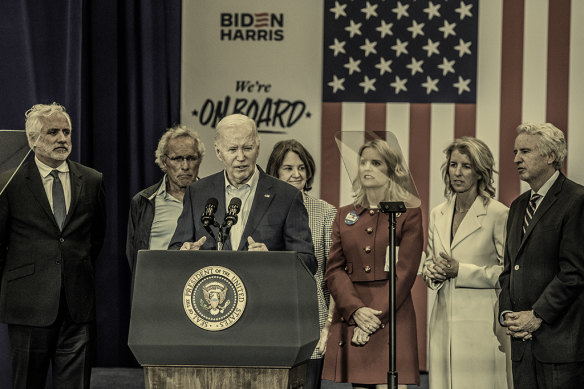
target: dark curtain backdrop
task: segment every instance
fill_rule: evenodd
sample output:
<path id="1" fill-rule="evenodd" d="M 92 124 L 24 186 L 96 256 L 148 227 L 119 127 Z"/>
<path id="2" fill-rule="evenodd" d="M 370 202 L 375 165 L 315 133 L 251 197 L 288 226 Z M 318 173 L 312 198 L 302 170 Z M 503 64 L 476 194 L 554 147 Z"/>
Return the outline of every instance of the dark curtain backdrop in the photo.
<path id="1" fill-rule="evenodd" d="M 129 318 L 130 273 L 125 256 L 125 235 L 129 203 L 133 194 L 158 180 L 162 175 L 153 161 L 153 151 L 164 129 L 179 122 L 180 106 L 180 46 L 181 0 L 119 0 L 1 0 L 0 5 L 0 128 L 24 129 L 24 112 L 34 104 L 56 102 L 65 105 L 72 119 L 73 131 L 73 151 L 70 158 L 104 172 L 107 195 L 108 225 L 106 241 L 97 264 L 97 327 L 98 333 L 97 366 L 131 366 L 136 363 L 127 346 Z M 9 387 L 6 380 L 9 375 L 9 351 L 6 330 L 3 324 L 0 328 L 0 387 Z"/>

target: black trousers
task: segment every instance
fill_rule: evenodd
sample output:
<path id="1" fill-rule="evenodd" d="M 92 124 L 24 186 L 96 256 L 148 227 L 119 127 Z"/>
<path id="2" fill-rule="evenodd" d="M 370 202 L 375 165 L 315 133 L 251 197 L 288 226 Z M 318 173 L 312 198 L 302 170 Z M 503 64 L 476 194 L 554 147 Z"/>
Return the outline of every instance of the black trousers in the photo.
<path id="1" fill-rule="evenodd" d="M 49 365 L 52 361 L 53 389 L 89 389 L 90 385 L 91 366 L 93 361 L 95 324 L 93 322 L 77 324 L 72 321 L 64 299 L 62 297 L 57 320 L 49 327 L 38 327 L 8 324 L 8 332 L 11 345 L 11 356 L 13 379 L 13 389 L 44 389 Z"/>
<path id="2" fill-rule="evenodd" d="M 319 358 L 317 359 L 311 359 L 307 362 L 304 389 L 321 389 L 321 378 L 324 358 Z"/>
<path id="3" fill-rule="evenodd" d="M 571 363 L 543 363 L 537 360 L 532 352 L 532 344 L 529 340 L 521 360 L 512 362 L 514 389 L 555 389 L 584 388 L 584 361 Z"/>

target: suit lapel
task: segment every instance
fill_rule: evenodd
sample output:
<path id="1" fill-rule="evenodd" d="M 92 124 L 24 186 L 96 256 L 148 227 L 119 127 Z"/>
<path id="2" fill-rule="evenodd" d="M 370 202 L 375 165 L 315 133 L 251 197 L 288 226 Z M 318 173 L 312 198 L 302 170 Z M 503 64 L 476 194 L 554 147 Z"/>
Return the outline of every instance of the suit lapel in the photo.
<path id="1" fill-rule="evenodd" d="M 436 232 L 438 236 L 442 246 L 443 250 L 446 254 L 451 255 L 450 235 L 451 231 L 452 224 L 452 220 L 454 209 L 454 196 L 444 205 L 437 216 L 436 225 Z"/>
<path id="2" fill-rule="evenodd" d="M 34 160 L 28 163 L 25 175 L 26 179 L 27 185 L 29 189 L 36 199 L 40 206 L 47 215 L 54 223 L 55 226 L 58 230 L 58 226 L 55 220 L 54 215 L 50 206 L 46 192 L 44 188 L 41 176 Z"/>
<path id="3" fill-rule="evenodd" d="M 247 244 L 247 237 L 251 235 L 254 232 L 273 199 L 276 194 L 273 192 L 271 183 L 266 178 L 266 174 L 258 169 L 260 175 L 258 181 L 257 187 L 252 205 L 240 243 L 238 250 L 243 250 Z"/>
<path id="4" fill-rule="evenodd" d="M 451 247 L 453 249 L 460 243 L 470 235 L 482 227 L 482 226 L 479 220 L 479 216 L 484 216 L 486 213 L 486 209 L 483 202 L 481 197 L 477 196 L 472 205 L 463 219 L 454 237 Z"/>

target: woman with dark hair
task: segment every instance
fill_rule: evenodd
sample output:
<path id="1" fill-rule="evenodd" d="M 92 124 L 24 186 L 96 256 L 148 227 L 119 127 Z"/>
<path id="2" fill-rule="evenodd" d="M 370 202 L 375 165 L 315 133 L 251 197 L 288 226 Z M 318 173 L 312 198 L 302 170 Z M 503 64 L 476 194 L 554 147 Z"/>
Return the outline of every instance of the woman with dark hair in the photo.
<path id="1" fill-rule="evenodd" d="M 308 214 L 313 243 L 318 266 L 315 276 L 317 283 L 317 289 L 319 308 L 319 323 L 321 331 L 320 338 L 308 364 L 304 388 L 320 388 L 322 365 L 323 361 L 322 357 L 326 349 L 326 342 L 330 325 L 332 320 L 332 310 L 334 306 L 334 301 L 330 296 L 324 280 L 324 273 L 331 244 L 332 223 L 336 213 L 336 208 L 325 201 L 315 198 L 307 194 L 311 187 L 314 178 L 315 164 L 312 157 L 302 144 L 292 139 L 278 142 L 274 147 L 267 164 L 267 173 L 291 184 L 301 191 Z"/>
<path id="2" fill-rule="evenodd" d="M 446 158 L 442 168 L 446 200 L 432 210 L 429 221 L 427 259 L 424 263 L 423 276 L 429 288 L 437 291 L 429 326 L 429 372 L 430 388 L 507 388 L 507 368 L 510 343 L 503 328 L 497 322 L 497 301 L 500 288 L 497 280 L 503 269 L 505 230 L 508 208 L 494 199 L 495 191 L 493 184 L 494 158 L 484 142 L 472 137 L 463 137 L 453 141 L 445 150 Z"/>
<path id="3" fill-rule="evenodd" d="M 333 243 L 329 256 L 325 278 L 331 294 L 336 303 L 324 363 L 323 378 L 338 382 L 349 382 L 356 388 L 387 388 L 387 372 L 389 368 L 389 274 L 386 270 L 389 240 L 389 217 L 378 209 L 379 202 L 394 201 L 408 202 L 412 195 L 407 189 L 410 177 L 398 150 L 383 140 L 375 139 L 361 146 L 358 153 L 358 176 L 353 180 L 354 202 L 339 209 L 333 225 Z M 416 320 L 411 292 L 417 274 L 423 247 L 423 233 L 421 212 L 419 208 L 411 208 L 397 217 L 396 230 L 396 243 L 399 248 L 396 266 L 396 364 L 400 388 L 405 388 L 406 384 L 419 384 L 419 370 L 417 348 Z"/>

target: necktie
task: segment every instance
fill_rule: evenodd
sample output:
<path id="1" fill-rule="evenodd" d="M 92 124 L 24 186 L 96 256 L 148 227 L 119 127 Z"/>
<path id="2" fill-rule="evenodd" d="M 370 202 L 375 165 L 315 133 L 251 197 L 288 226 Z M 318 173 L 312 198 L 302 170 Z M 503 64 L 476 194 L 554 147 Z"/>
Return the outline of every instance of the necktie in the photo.
<path id="1" fill-rule="evenodd" d="M 52 192 L 53 204 L 53 210 L 56 222 L 61 230 L 65 219 L 66 215 L 66 207 L 64 193 L 62 184 L 59 178 L 58 170 L 53 170 L 50 174 L 53 178 Z"/>
<path id="2" fill-rule="evenodd" d="M 527 228 L 532 219 L 536 209 L 536 204 L 537 202 L 542 196 L 536 193 L 534 193 L 531 197 L 531 198 L 527 207 L 524 219 L 523 228 L 523 234 L 525 234 Z"/>

